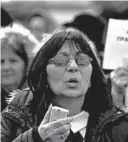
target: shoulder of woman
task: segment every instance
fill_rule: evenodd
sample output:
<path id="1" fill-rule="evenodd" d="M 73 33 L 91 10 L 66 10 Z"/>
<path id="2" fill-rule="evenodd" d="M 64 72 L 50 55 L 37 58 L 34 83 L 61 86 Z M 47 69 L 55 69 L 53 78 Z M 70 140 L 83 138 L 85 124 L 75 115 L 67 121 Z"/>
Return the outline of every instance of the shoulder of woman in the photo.
<path id="1" fill-rule="evenodd" d="M 102 128 L 108 125 L 109 123 L 113 128 L 117 127 L 118 128 L 123 127 L 124 124 L 127 128 L 128 130 L 128 113 L 126 111 L 119 109 L 118 109 L 114 107 L 113 108 L 108 114 L 108 111 L 102 119 L 100 125 Z"/>
<path id="2" fill-rule="evenodd" d="M 128 126 L 128 112 L 124 110 L 121 110 L 120 108 L 118 109 L 117 110 L 113 115 L 110 120 L 111 120 L 111 122 L 115 124 L 115 123 L 118 124 L 119 122 L 119 124 L 123 123 L 127 123 L 127 128 Z"/>
<path id="3" fill-rule="evenodd" d="M 104 126 L 110 126 L 106 128 L 109 128 L 107 129 L 103 129 L 105 130 L 104 132 L 108 134 L 108 132 L 110 132 L 111 130 L 114 140 L 115 138 L 115 141 L 118 139 L 123 142 L 128 139 L 128 113 L 127 113 L 123 111 L 119 111 L 115 113 L 106 121 L 106 124 L 109 124 Z"/>
<path id="4" fill-rule="evenodd" d="M 112 128 L 112 132 L 116 140 L 119 139 L 121 139 L 119 140 L 123 142 L 128 140 L 128 113 L 126 113 L 126 114 L 121 117 L 121 118 L 116 120 L 114 123 L 113 127 Z"/>
<path id="5" fill-rule="evenodd" d="M 2 115 L 3 117 L 8 119 L 19 124 L 23 127 L 26 127 L 31 126 L 31 122 L 30 118 L 31 114 L 29 111 L 30 110 L 28 106 L 29 106 L 31 101 L 32 101 L 33 97 L 33 95 L 29 88 L 27 88 L 23 90 L 15 90 L 13 93 L 9 103 L 6 108 L 2 111 Z"/>
<path id="6" fill-rule="evenodd" d="M 26 88 L 22 90 L 14 90 L 14 91 L 10 93 L 10 97 L 6 99 L 6 100 L 9 105 L 13 105 L 19 107 L 20 107 L 24 106 L 29 105 L 33 98 L 33 95 L 29 88 Z"/>
<path id="7" fill-rule="evenodd" d="M 113 132 L 116 131 L 114 132 L 120 131 L 122 133 L 127 132 L 126 135 L 127 133 L 127 137 L 128 135 L 128 113 L 124 111 L 120 111 L 120 113 L 118 112 L 116 116 L 115 115 L 115 119 L 114 116 L 111 121 L 111 122 L 113 125 L 112 124 L 113 128 Z"/>

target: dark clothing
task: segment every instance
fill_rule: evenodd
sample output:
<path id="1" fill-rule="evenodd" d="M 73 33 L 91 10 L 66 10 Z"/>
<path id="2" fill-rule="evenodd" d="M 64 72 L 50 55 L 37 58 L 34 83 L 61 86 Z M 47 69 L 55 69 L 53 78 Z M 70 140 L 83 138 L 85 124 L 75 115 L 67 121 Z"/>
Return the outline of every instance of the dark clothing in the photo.
<path id="1" fill-rule="evenodd" d="M 10 97 L 9 96 L 9 94 L 2 86 L 1 88 L 1 111 L 7 107 L 6 98 Z"/>
<path id="2" fill-rule="evenodd" d="M 14 98 L 10 104 L 8 106 L 2 113 L 2 117 L 1 122 L 2 120 L 1 133 L 1 141 L 4 142 L 43 142 L 40 137 L 37 131 L 38 123 L 39 118 L 38 117 L 37 113 L 32 111 L 31 106 L 31 102 L 33 98 L 33 94 L 28 90 L 30 89 L 26 89 L 16 94 Z M 90 113 L 86 132 L 85 141 L 86 142 L 128 142 L 128 114 L 122 111 L 116 110 L 116 108 L 112 108 L 114 109 L 108 110 L 107 112 L 97 115 L 91 114 Z M 80 140 L 78 136 L 75 137 L 71 132 L 66 142 L 75 142 L 72 140 L 74 137 L 77 142 L 81 142 L 84 140 Z M 44 118 L 41 118 L 40 120 L 40 121 Z"/>
<path id="3" fill-rule="evenodd" d="M 13 19 L 12 18 L 7 11 L 3 8 L 1 8 L 1 26 L 5 27 L 6 26 L 7 26 L 13 22 Z"/>

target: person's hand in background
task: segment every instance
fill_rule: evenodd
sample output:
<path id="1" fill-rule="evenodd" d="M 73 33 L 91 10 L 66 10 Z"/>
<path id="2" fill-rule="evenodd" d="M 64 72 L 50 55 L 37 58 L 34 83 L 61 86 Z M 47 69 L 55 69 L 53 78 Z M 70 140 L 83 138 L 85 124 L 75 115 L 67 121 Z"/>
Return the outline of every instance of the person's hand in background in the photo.
<path id="1" fill-rule="evenodd" d="M 110 76 L 112 83 L 112 91 L 111 89 L 112 93 L 113 100 L 115 104 L 115 105 L 121 108 L 123 108 L 123 109 L 128 107 L 128 69 L 124 67 L 119 67 L 121 68 L 118 68 L 112 72 Z"/>

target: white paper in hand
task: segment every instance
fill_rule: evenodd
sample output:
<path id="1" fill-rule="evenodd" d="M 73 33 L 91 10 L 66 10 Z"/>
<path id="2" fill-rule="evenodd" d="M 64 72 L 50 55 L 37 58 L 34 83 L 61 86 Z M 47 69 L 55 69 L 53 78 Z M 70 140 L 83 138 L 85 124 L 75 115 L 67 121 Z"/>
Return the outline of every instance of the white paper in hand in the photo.
<path id="1" fill-rule="evenodd" d="M 49 120 L 49 122 L 51 122 L 55 121 L 59 119 L 66 118 L 68 115 L 69 114 L 69 110 L 55 106 L 53 106 L 51 112 Z"/>

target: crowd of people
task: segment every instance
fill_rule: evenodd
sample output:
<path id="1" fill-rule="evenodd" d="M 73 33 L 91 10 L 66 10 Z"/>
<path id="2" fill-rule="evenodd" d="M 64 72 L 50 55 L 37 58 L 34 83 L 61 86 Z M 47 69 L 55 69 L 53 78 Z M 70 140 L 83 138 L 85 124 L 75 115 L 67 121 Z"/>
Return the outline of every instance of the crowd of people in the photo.
<path id="1" fill-rule="evenodd" d="M 39 13 L 36 13 L 30 16 L 29 21 L 29 26 L 26 27 L 20 23 L 12 19 L 7 11 L 1 8 L 1 44 L 1 112 L 1 142 L 27 142 L 31 141 L 36 142 L 103 142 L 128 142 L 128 66 L 121 66 L 114 70 L 104 70 L 102 66 L 104 55 L 105 42 L 108 22 L 103 15 L 96 15 L 90 12 L 86 12 L 76 15 L 72 21 L 66 22 L 56 28 L 58 29 L 50 30 L 48 27 L 48 23 L 45 22 L 46 17 Z M 54 106 L 69 110 L 68 116 L 54 121 L 50 122 L 51 113 Z M 128 14 L 126 17 L 126 10 L 124 18 L 122 14 L 114 16 L 117 20 L 123 18 L 128 20 Z M 8 20 L 4 20 L 6 16 Z"/>

